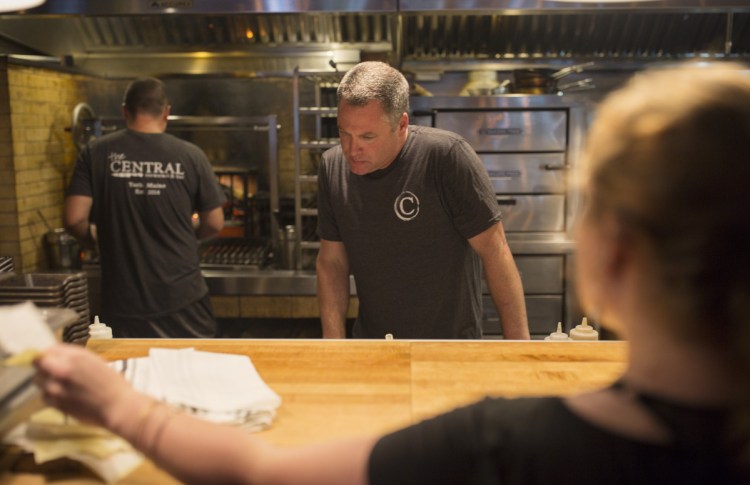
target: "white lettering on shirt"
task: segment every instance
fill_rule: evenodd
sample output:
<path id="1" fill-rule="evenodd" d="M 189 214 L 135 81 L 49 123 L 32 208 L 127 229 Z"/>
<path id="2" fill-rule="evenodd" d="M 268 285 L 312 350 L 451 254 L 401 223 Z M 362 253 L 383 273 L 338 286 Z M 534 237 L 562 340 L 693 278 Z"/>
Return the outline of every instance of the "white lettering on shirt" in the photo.
<path id="1" fill-rule="evenodd" d="M 419 200 L 416 195 L 408 191 L 403 191 L 396 199 L 394 203 L 394 210 L 398 218 L 404 221 L 409 221 L 415 218 L 419 212 Z"/>
<path id="2" fill-rule="evenodd" d="M 108 156 L 110 173 L 112 177 L 125 178 L 169 179 L 184 179 L 185 174 L 181 163 L 177 162 L 145 161 L 137 161 L 127 160 L 125 154 L 121 153 L 110 153 Z M 158 189 L 165 188 L 165 186 L 160 187 L 153 187 Z"/>

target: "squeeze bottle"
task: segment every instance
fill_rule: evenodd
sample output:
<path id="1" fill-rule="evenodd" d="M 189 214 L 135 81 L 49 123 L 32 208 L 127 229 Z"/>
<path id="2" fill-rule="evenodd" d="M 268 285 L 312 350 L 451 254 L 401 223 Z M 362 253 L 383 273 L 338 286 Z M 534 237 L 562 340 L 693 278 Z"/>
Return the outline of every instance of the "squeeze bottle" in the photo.
<path id="1" fill-rule="evenodd" d="M 112 329 L 105 324 L 100 322 L 97 314 L 94 323 L 89 325 L 89 339 L 109 339 L 113 338 L 112 333 Z"/>
<path id="2" fill-rule="evenodd" d="M 573 340 L 582 340 L 591 341 L 598 340 L 598 332 L 594 328 L 589 325 L 586 317 L 583 317 L 581 324 L 570 330 L 570 338 Z"/>
<path id="3" fill-rule="evenodd" d="M 571 340 L 566 333 L 562 332 L 562 323 L 558 322 L 556 331 L 551 333 L 543 340 L 550 341 L 566 341 Z"/>

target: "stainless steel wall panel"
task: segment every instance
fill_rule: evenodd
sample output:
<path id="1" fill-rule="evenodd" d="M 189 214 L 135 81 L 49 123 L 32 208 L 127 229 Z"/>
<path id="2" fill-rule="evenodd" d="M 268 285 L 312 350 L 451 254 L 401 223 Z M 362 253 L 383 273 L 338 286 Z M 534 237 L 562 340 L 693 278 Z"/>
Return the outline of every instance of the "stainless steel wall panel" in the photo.
<path id="1" fill-rule="evenodd" d="M 525 294 L 562 294 L 564 291 L 564 256 L 560 255 L 558 256 L 515 256 L 514 259 L 520 273 Z"/>
<path id="2" fill-rule="evenodd" d="M 527 311 L 529 328 L 532 337 L 540 338 L 555 330 L 557 322 L 561 321 L 563 310 L 563 299 L 562 295 L 546 295 L 544 296 L 526 296 L 525 299 Z M 501 335 L 502 333 L 500 319 L 495 310 L 495 307 L 490 296 L 483 296 L 483 303 L 484 316 L 483 321 L 483 331 L 486 336 Z"/>
<path id="3" fill-rule="evenodd" d="M 534 152 L 549 151 L 562 151 L 566 150 L 567 130 L 567 112 L 562 110 L 538 111 L 510 111 L 494 110 L 492 111 L 437 111 L 435 115 L 435 126 L 460 134 L 468 141 L 477 152 L 518 151 Z"/>
<path id="4" fill-rule="evenodd" d="M 563 231 L 565 224 L 565 195 L 514 195 L 512 196 L 497 196 L 498 203 L 501 207 L 503 216 L 503 225 L 506 231 L 531 232 L 543 232 L 547 231 L 556 232 Z"/>
<path id="5" fill-rule="evenodd" d="M 565 153 L 515 153 L 513 154 L 481 154 L 480 158 L 488 172 L 494 189 L 498 194 L 519 193 L 565 193 Z"/>

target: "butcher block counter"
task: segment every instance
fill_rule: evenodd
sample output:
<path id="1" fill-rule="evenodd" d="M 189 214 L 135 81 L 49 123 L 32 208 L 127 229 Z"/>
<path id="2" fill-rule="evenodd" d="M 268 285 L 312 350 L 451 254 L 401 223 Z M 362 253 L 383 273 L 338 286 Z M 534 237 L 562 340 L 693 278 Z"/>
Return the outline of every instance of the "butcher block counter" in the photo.
<path id="1" fill-rule="evenodd" d="M 267 384 L 283 398 L 272 427 L 259 433 L 265 440 L 280 445 L 298 445 L 363 434 L 384 433 L 489 395 L 499 396 L 564 395 L 596 388 L 610 383 L 624 370 L 627 347 L 625 342 L 466 341 L 262 340 L 164 340 L 117 339 L 90 341 L 88 346 L 109 360 L 147 355 L 150 347 L 175 348 L 192 347 L 198 350 L 248 355 Z M 130 484 L 177 483 L 147 462 L 119 483 Z M 44 483 L 38 475 L 0 476 L 0 485 Z M 98 483 L 95 479 L 70 479 L 54 482 L 59 484 Z"/>

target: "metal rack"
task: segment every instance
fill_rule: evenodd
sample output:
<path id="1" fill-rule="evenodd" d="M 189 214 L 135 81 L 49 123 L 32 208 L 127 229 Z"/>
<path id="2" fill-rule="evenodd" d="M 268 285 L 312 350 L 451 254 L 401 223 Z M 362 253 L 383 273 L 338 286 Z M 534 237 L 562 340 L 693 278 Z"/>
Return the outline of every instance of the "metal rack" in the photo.
<path id="1" fill-rule="evenodd" d="M 293 114 L 295 151 L 294 168 L 295 191 L 294 196 L 296 240 L 295 244 L 296 270 L 309 269 L 304 267 L 305 255 L 316 253 L 320 246 L 315 235 L 306 230 L 308 221 L 317 218 L 318 212 L 316 204 L 311 203 L 307 196 L 314 198 L 317 192 L 317 166 L 315 162 L 326 149 L 336 146 L 339 142 L 338 135 L 335 123 L 337 111 L 335 96 L 335 90 L 343 73 L 335 71 L 317 72 L 304 72 L 295 68 L 293 78 Z M 301 106 L 301 93 L 304 82 L 310 83 L 313 91 L 313 106 Z M 303 132 L 303 118 L 312 119 L 311 133 Z M 309 167 L 303 169 L 303 158 L 306 154 L 311 161 Z M 310 138 L 303 139 L 303 135 Z"/>

